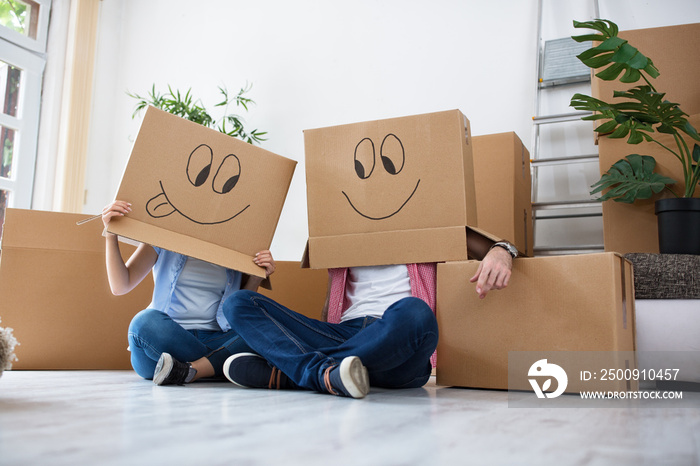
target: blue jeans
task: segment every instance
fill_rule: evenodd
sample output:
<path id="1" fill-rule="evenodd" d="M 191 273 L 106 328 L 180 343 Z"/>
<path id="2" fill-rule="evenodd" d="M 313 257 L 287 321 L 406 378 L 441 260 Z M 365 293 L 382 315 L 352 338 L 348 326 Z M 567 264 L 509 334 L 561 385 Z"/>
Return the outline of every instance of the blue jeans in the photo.
<path id="1" fill-rule="evenodd" d="M 432 370 L 430 358 L 437 345 L 438 336 L 437 321 L 430 307 L 423 301 L 417 298 L 404 298 L 388 307 L 381 319 L 366 317 L 335 324 L 320 321 L 303 316 L 260 294 L 246 290 L 239 290 L 224 303 L 224 314 L 232 326 L 253 350 L 279 369 L 301 388 L 325 392 L 323 374 L 326 368 L 336 365 L 345 357 L 357 355 L 368 370 L 371 385 L 388 388 L 411 388 L 423 386 L 429 378 Z"/>
<path id="2" fill-rule="evenodd" d="M 235 331 L 186 330 L 165 313 L 154 309 L 145 309 L 137 314 L 132 320 L 129 327 L 128 338 L 131 355 L 131 364 L 137 374 L 146 379 L 152 379 L 157 361 L 163 352 L 169 353 L 176 359 L 183 362 L 191 362 L 204 357 L 208 358 L 215 370 L 215 374 L 219 376 L 223 375 L 223 364 L 230 355 L 251 350 Z"/>

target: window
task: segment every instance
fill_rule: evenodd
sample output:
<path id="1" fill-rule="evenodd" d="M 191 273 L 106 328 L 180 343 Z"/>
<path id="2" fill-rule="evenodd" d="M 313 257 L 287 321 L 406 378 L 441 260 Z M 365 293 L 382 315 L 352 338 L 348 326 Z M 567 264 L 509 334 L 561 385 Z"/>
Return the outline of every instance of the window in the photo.
<path id="1" fill-rule="evenodd" d="M 31 208 L 41 96 L 42 76 L 45 64 L 45 52 L 50 0 L 0 0 L 0 217 L 0 223 L 3 219 L 6 207 Z"/>

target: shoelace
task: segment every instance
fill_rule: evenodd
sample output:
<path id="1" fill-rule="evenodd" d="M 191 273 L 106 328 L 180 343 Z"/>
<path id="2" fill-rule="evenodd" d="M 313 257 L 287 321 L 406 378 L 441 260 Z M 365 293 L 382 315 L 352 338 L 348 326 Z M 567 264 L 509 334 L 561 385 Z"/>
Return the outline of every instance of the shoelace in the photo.
<path id="1" fill-rule="evenodd" d="M 324 374 L 324 381 L 325 387 L 328 392 L 333 395 L 339 395 L 339 393 L 334 390 L 331 384 L 330 379 L 330 371 L 336 366 L 332 366 L 325 369 Z"/>
<path id="2" fill-rule="evenodd" d="M 272 367 L 271 375 L 270 378 L 268 386 L 269 389 L 280 389 L 281 380 L 282 372 L 278 369 L 276 367 Z"/>

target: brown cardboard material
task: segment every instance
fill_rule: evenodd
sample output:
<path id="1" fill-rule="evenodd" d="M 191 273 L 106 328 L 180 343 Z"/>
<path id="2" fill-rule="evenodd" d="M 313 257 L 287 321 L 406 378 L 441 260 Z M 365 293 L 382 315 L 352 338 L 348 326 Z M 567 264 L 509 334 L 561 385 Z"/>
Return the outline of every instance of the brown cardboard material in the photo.
<path id="1" fill-rule="evenodd" d="M 296 162 L 213 130 L 149 106 L 146 113 L 121 182 L 116 198 L 131 203 L 133 210 L 128 216 L 113 219 L 107 231 L 126 237 L 253 275 L 264 277 L 265 271 L 254 264 L 252 258 L 256 252 L 269 248 L 295 168 Z"/>
<path id="2" fill-rule="evenodd" d="M 77 227 L 76 221 L 84 219 L 84 215 L 14 209 L 7 209 L 2 241 L 2 255 L 0 259 L 0 314 L 4 326 L 13 328 L 15 336 L 20 344 L 14 349 L 18 360 L 13 365 L 13 370 L 78 369 L 131 369 L 127 335 L 128 325 L 134 315 L 148 305 L 151 299 L 153 284 L 149 277 L 127 295 L 115 296 L 110 292 L 106 272 L 101 222 L 91 222 Z M 121 245 L 122 251 L 126 258 L 135 250 L 131 245 Z"/>
<path id="3" fill-rule="evenodd" d="M 634 294 L 632 265 L 621 256 L 611 253 L 515 259 L 509 287 L 499 291 L 492 291 L 485 299 L 481 300 L 467 282 L 479 266 L 477 261 L 442 263 L 438 266 L 437 316 L 440 334 L 438 348 L 437 383 L 441 385 L 496 389 L 508 389 L 509 352 L 535 351 L 540 352 L 629 352 L 635 350 L 634 331 Z M 570 375 L 568 392 L 580 388 Z M 527 386 L 517 389 L 531 389 Z"/>
<path id="4" fill-rule="evenodd" d="M 260 289 L 260 293 L 297 312 L 311 318 L 321 320 L 323 307 L 325 303 L 328 281 L 328 274 L 326 269 L 315 269 L 301 268 L 300 263 L 295 261 L 276 261 L 276 272 L 271 276 L 272 290 Z"/>
<path id="5" fill-rule="evenodd" d="M 700 56 L 697 52 L 700 48 L 700 23 L 625 31 L 619 32 L 619 37 L 626 40 L 646 56 L 652 59 L 656 67 L 660 72 L 660 76 L 653 80 L 654 87 L 661 92 L 666 92 L 665 99 L 680 104 L 682 109 L 690 115 L 700 113 L 700 88 L 697 84 L 697 77 L 700 73 Z M 592 97 L 608 101 L 612 98 L 614 90 L 624 90 L 639 85 L 646 84 L 642 81 L 628 85 L 614 81 L 604 81 L 594 77 L 591 84 Z"/>
<path id="6" fill-rule="evenodd" d="M 533 227 L 532 216 L 530 154 L 515 132 L 473 136 L 473 152 L 478 224 L 479 227 L 513 243 L 526 256 L 533 256 Z"/>
<path id="7" fill-rule="evenodd" d="M 304 131 L 309 225 L 308 262 L 311 268 L 322 268 L 452 260 L 463 260 L 467 258 L 466 226 L 477 225 L 470 129 L 469 121 L 459 110 L 434 113 L 308 130 Z"/>
<path id="8" fill-rule="evenodd" d="M 654 201 L 660 197 L 657 195 L 648 200 L 636 201 L 633 205 L 610 201 L 603 202 L 603 227 L 605 251 L 622 253 L 659 253 L 657 219 L 654 208 Z M 684 188 L 682 167 L 674 155 L 653 143 L 644 142 L 637 145 L 626 144 L 626 139 L 612 139 L 604 137 L 599 140 L 599 161 L 601 173 L 605 173 L 614 163 L 630 154 L 652 155 L 657 161 L 656 172 L 679 181 L 672 187 L 676 193 L 682 193 Z M 670 135 L 658 134 L 654 138 L 668 147 L 674 147 L 675 143 Z M 700 128 L 700 113 L 687 118 L 695 128 Z M 695 142 L 691 138 L 684 138 L 691 148 Z M 700 195 L 700 187 L 696 192 L 696 196 Z"/>

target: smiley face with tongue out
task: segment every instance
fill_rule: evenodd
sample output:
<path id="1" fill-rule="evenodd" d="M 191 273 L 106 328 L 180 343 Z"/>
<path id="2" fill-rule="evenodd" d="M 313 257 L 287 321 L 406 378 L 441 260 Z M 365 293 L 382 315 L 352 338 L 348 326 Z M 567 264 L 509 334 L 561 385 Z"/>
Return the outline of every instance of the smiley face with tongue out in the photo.
<path id="1" fill-rule="evenodd" d="M 251 205 L 235 205 L 235 189 L 240 179 L 241 173 L 241 164 L 239 158 L 233 154 L 229 154 L 221 159 L 216 157 L 211 147 L 206 144 L 200 144 L 190 153 L 185 170 L 180 180 L 159 180 L 160 192 L 148 201 L 146 207 L 147 213 L 154 218 L 160 218 L 168 216 L 176 212 L 196 224 L 213 225 L 228 222 L 244 212 Z M 220 207 L 216 209 L 209 208 L 212 196 L 232 196 L 232 202 L 220 203 Z M 168 190 L 168 183 L 177 183 L 176 189 Z"/>

